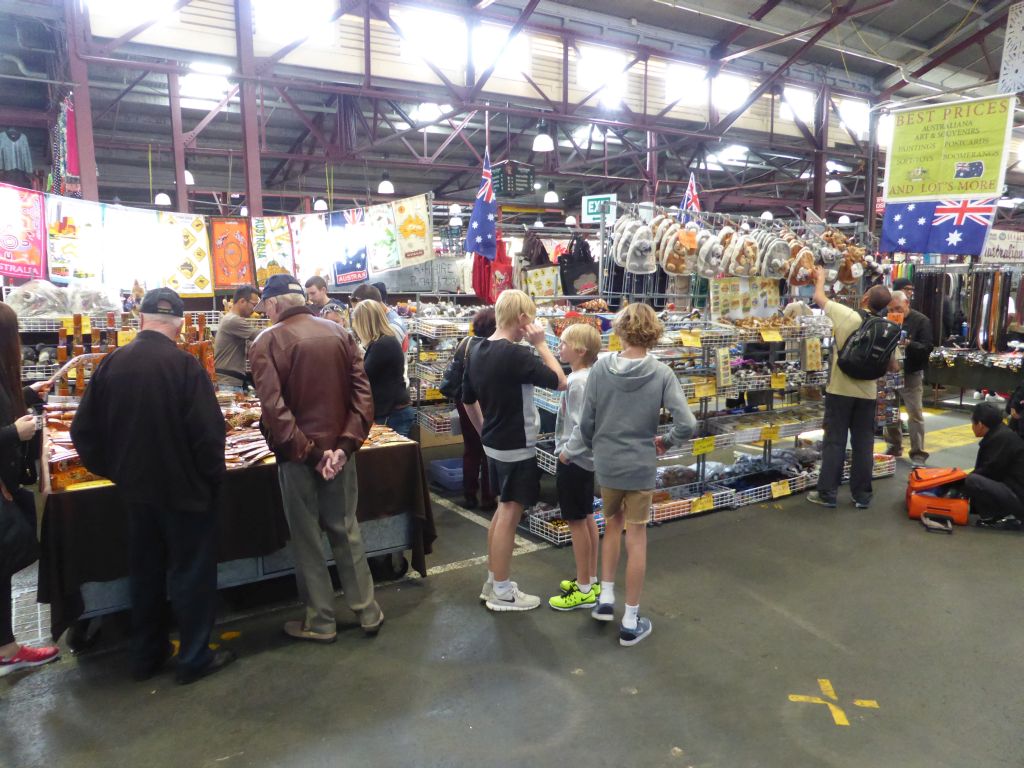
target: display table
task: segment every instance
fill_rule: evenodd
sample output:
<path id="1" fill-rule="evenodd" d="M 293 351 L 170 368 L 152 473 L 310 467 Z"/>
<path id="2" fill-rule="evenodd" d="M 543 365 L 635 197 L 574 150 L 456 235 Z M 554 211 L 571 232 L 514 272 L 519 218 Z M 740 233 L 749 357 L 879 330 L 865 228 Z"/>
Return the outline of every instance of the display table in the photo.
<path id="1" fill-rule="evenodd" d="M 128 608 L 128 512 L 114 486 L 48 494 L 42 520 L 38 589 L 38 600 L 51 606 L 51 635 L 56 639 L 77 620 Z M 429 493 L 419 446 L 410 442 L 363 448 L 356 455 L 359 490 L 358 518 L 368 555 L 411 550 L 412 567 L 426 577 L 426 558 L 436 537 Z M 223 588 L 286 575 L 293 572 L 285 545 L 290 536 L 282 505 L 276 466 L 272 463 L 227 472 L 217 507 L 219 517 L 218 588 Z"/>
<path id="2" fill-rule="evenodd" d="M 961 389 L 961 403 L 962 405 L 962 390 L 979 390 L 983 389 L 995 392 L 1012 393 L 1024 379 L 1024 373 L 1004 368 L 971 364 L 965 360 L 957 359 L 952 366 L 930 363 L 925 373 L 925 384 L 931 386 L 942 385 Z"/>

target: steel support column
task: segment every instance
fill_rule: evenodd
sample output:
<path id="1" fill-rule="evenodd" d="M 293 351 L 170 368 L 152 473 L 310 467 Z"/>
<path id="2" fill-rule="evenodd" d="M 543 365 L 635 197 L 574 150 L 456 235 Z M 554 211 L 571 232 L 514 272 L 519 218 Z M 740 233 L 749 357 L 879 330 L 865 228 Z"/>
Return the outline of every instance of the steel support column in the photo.
<path id="1" fill-rule="evenodd" d="M 88 65 L 81 55 L 81 26 L 83 21 L 79 12 L 78 0 L 65 0 L 65 15 L 69 73 L 71 79 L 75 84 L 73 95 L 75 109 L 78 153 L 79 157 L 81 191 L 85 200 L 99 201 L 98 180 L 93 131 L 93 122 L 89 81 Z"/>
<path id="2" fill-rule="evenodd" d="M 176 210 L 180 212 L 189 212 L 188 191 L 185 176 L 185 158 L 180 97 L 179 79 L 177 74 L 172 73 L 167 75 L 173 156 L 174 162 Z"/>
<path id="3" fill-rule="evenodd" d="M 244 166 L 246 183 L 246 202 L 251 216 L 263 216 L 262 186 L 256 90 L 256 82 L 254 78 L 257 73 L 253 44 L 253 21 L 251 0 L 235 0 L 236 32 L 239 72 L 247 78 L 240 81 L 240 108 L 242 128 Z"/>
<path id="4" fill-rule="evenodd" d="M 658 173 L 658 140 L 657 133 L 649 130 L 646 134 L 646 170 L 645 174 L 646 180 L 644 187 L 643 199 L 649 201 L 654 201 L 657 191 Z"/>
<path id="5" fill-rule="evenodd" d="M 815 112 L 815 131 L 816 147 L 814 155 L 812 209 L 821 217 L 825 217 L 825 210 L 827 175 L 827 158 L 829 123 L 830 112 L 828 104 L 830 97 L 828 86 L 823 86 L 818 95 Z"/>
<path id="6" fill-rule="evenodd" d="M 869 114 L 869 138 L 868 142 L 869 154 L 865 164 L 865 201 L 864 220 L 869 231 L 873 231 L 876 218 L 875 206 L 878 195 L 878 176 L 879 150 L 877 145 L 878 133 L 879 113 L 873 109 Z"/>

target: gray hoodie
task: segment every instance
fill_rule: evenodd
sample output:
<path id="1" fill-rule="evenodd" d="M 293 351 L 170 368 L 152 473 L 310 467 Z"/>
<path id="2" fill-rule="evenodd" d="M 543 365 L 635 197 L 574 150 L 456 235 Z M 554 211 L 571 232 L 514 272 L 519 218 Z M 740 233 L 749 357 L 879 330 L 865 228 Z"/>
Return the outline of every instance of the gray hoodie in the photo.
<path id="1" fill-rule="evenodd" d="M 689 408 L 677 378 L 669 367 L 649 355 L 637 360 L 629 360 L 615 353 L 602 358 L 594 365 L 589 376 L 580 427 L 583 442 L 593 451 L 596 476 L 600 486 L 620 490 L 653 490 L 656 484 L 657 455 L 653 441 L 657 433 L 662 407 L 672 414 L 673 424 L 671 432 L 663 437 L 668 446 L 680 444 L 694 433 L 696 421 Z"/>

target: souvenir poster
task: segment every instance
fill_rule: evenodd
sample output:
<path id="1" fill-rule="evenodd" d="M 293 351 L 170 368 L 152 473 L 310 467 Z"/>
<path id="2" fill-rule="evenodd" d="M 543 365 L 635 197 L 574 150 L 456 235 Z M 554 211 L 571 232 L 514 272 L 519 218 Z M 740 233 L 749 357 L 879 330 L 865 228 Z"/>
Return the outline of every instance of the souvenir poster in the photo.
<path id="1" fill-rule="evenodd" d="M 287 217 L 283 216 L 251 217 L 251 241 L 254 253 L 256 282 L 260 289 L 264 286 L 268 277 L 274 274 L 295 274 L 295 267 L 292 249 L 292 236 Z"/>
<path id="2" fill-rule="evenodd" d="M 144 290 L 161 286 L 162 270 L 166 263 L 163 251 L 157 253 L 155 244 L 163 241 L 165 232 L 159 223 L 157 211 L 126 208 L 120 205 L 102 204 L 102 221 L 101 244 L 103 256 L 103 283 L 108 289 L 129 291 L 137 281 Z"/>
<path id="3" fill-rule="evenodd" d="M 385 204 L 368 207 L 364 210 L 368 232 L 367 255 L 369 273 L 374 276 L 398 269 L 402 266 L 394 210 L 391 204 Z"/>
<path id="4" fill-rule="evenodd" d="M 49 280 L 56 284 L 64 284 L 85 282 L 100 283 L 103 277 L 103 210 L 99 203 L 54 195 L 46 195 L 47 257 Z"/>
<path id="5" fill-rule="evenodd" d="M 213 269 L 213 281 L 216 289 L 231 289 L 254 284 L 252 259 L 250 245 L 248 220 L 244 218 L 211 218 L 211 253 Z"/>
<path id="6" fill-rule="evenodd" d="M 213 297 L 212 266 L 210 252 L 210 246 L 205 216 L 183 213 L 159 212 L 158 217 L 162 232 L 157 248 L 165 256 L 162 265 L 162 286 L 174 289 L 181 297 Z"/>
<path id="7" fill-rule="evenodd" d="M 366 281 L 369 275 L 367 268 L 367 245 L 369 232 L 364 209 L 352 209 L 329 214 L 329 234 L 331 245 L 333 282 L 334 286 L 344 286 Z"/>
<path id="8" fill-rule="evenodd" d="M 0 184 L 0 275 L 22 278 L 44 278 L 45 238 L 43 194 L 7 185 Z"/>
<path id="9" fill-rule="evenodd" d="M 401 266 L 406 267 L 434 259 L 432 243 L 432 228 L 427 195 L 421 195 L 416 197 L 408 198 L 392 203 L 398 236 L 398 243 L 401 260 Z"/>
<path id="10" fill-rule="evenodd" d="M 314 276 L 323 277 L 327 282 L 332 282 L 331 266 L 332 262 L 330 237 L 328 236 L 327 213 L 293 215 L 288 218 L 291 231 L 295 276 L 302 283 Z"/>

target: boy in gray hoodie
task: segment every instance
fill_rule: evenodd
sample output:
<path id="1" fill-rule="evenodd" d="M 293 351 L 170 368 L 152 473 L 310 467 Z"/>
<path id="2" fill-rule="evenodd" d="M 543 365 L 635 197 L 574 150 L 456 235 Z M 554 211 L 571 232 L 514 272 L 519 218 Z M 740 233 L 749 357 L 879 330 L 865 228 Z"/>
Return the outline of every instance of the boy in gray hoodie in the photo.
<path id="1" fill-rule="evenodd" d="M 649 354 L 665 330 L 652 308 L 644 304 L 631 304 L 619 312 L 612 328 L 623 344 L 623 351 L 600 359 L 590 372 L 580 428 L 584 443 L 593 450 L 596 478 L 601 488 L 606 527 L 602 553 L 602 578 L 598 604 L 592 611 L 593 618 L 600 621 L 614 620 L 614 581 L 621 549 L 620 532 L 625 524 L 627 557 L 625 611 L 619 633 L 620 645 L 633 646 L 652 633 L 651 620 L 638 614 L 646 567 L 646 526 L 656 481 L 657 457 L 693 434 L 696 424 L 673 370 Z M 656 436 L 663 407 L 672 414 L 673 428 L 666 436 Z"/>

